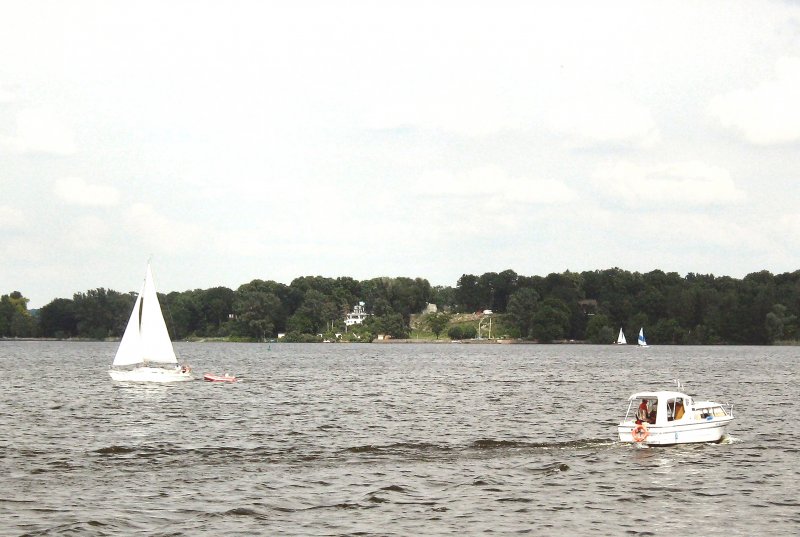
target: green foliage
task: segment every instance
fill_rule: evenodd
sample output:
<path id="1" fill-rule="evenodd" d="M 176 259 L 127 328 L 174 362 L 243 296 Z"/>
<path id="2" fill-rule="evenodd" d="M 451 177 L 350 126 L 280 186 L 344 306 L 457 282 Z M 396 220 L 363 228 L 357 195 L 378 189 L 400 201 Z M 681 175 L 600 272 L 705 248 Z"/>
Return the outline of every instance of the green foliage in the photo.
<path id="1" fill-rule="evenodd" d="M 568 332 L 569 326 L 569 309 L 562 300 L 555 298 L 548 298 L 537 309 L 532 320 L 531 335 L 540 342 L 544 343 L 565 338 Z"/>
<path id="2" fill-rule="evenodd" d="M 275 327 L 282 315 L 282 304 L 275 291 L 278 284 L 274 282 L 266 282 L 259 280 L 255 280 L 242 286 L 235 292 L 233 307 L 234 315 L 234 321 L 232 329 L 233 334 L 242 337 L 246 337 L 258 341 L 265 341 L 275 335 Z"/>
<path id="3" fill-rule="evenodd" d="M 455 291 L 452 287 L 444 286 L 436 286 L 431 289 L 431 294 L 430 303 L 435 304 L 440 312 L 444 312 L 455 311 L 457 304 Z"/>
<path id="4" fill-rule="evenodd" d="M 455 287 L 431 287 L 427 280 L 416 278 L 376 278 L 359 282 L 349 277 L 331 278 L 308 276 L 297 278 L 289 286 L 271 281 L 255 280 L 234 290 L 223 287 L 171 293 L 160 298 L 165 318 L 174 338 L 215 337 L 254 340 L 272 339 L 280 332 L 298 333 L 297 339 L 314 340 L 320 334 L 344 333 L 344 340 L 371 341 L 378 333 L 401 339 L 409 336 L 411 315 L 421 312 L 430 301 L 442 311 L 455 314 L 493 309 L 493 336 L 532 338 L 545 341 L 572 339 L 603 343 L 613 342 L 621 325 L 633 335 L 643 325 L 649 344 L 767 344 L 800 339 L 800 271 L 775 275 L 763 270 L 740 279 L 690 273 L 685 276 L 656 270 L 644 274 L 613 268 L 604 270 L 522 277 L 511 270 L 474 275 L 462 274 Z M 135 294 L 95 288 L 67 299 L 57 299 L 40 309 L 37 317 L 27 312 L 27 300 L 18 291 L 0 298 L 0 337 L 24 337 L 41 334 L 46 337 L 120 337 L 130 314 Z M 343 318 L 360 301 L 364 301 L 371 316 L 364 326 L 344 331 Z M 446 332 L 451 338 L 475 337 L 466 324 L 440 326 L 438 319 L 427 325 L 437 338 Z"/>
<path id="5" fill-rule="evenodd" d="M 426 322 L 431 331 L 435 335 L 436 339 L 438 339 L 443 330 L 444 330 L 450 321 L 451 315 L 444 313 L 434 313 L 427 315 Z"/>
<path id="6" fill-rule="evenodd" d="M 77 336 L 77 326 L 78 322 L 75 312 L 74 301 L 66 299 L 57 299 L 41 308 L 39 314 L 39 319 L 42 335 L 46 337 L 63 339 Z"/>
<path id="7" fill-rule="evenodd" d="M 318 336 L 306 333 L 302 333 L 297 331 L 289 331 L 284 337 L 281 341 L 287 343 L 317 343 L 322 341 L 322 338 Z"/>
<path id="8" fill-rule="evenodd" d="M 74 294 L 73 305 L 77 322 L 77 333 L 78 337 L 94 339 L 103 339 L 115 336 L 120 336 L 123 331 L 131 313 L 136 296 L 132 294 L 122 294 L 116 291 L 99 288 L 82 293 Z"/>
<path id="9" fill-rule="evenodd" d="M 527 338 L 531 336 L 534 323 L 534 316 L 537 310 L 539 301 L 539 295 L 537 291 L 531 288 L 525 288 L 515 291 L 511 296 L 508 305 L 508 315 L 510 322 L 516 329 L 522 338 Z"/>
<path id="10" fill-rule="evenodd" d="M 7 295 L 0 296 L 0 337 L 31 337 L 36 335 L 38 328 L 36 320 L 30 314 L 27 309 L 27 304 L 29 300 L 22 295 L 19 291 L 15 291 Z"/>
<path id="11" fill-rule="evenodd" d="M 233 308 L 235 297 L 234 291 L 226 287 L 215 287 L 202 292 L 200 299 L 201 310 L 205 323 L 205 332 L 212 336 L 219 336 L 224 334 L 222 327 L 230 318 Z"/>
<path id="12" fill-rule="evenodd" d="M 477 327 L 473 324 L 462 323 L 453 325 L 449 328 L 447 334 L 450 339 L 455 340 L 475 339 L 477 336 Z"/>
<path id="13" fill-rule="evenodd" d="M 608 316 L 601 314 L 597 314 L 590 317 L 592 318 L 587 323 L 586 333 L 585 337 L 589 341 L 596 344 L 609 343 L 616 341 L 614 329 L 611 325 Z"/>
<path id="14" fill-rule="evenodd" d="M 366 329 L 373 334 L 383 334 L 388 335 L 392 338 L 397 339 L 407 339 L 411 330 L 404 320 L 403 316 L 398 313 L 390 313 L 385 315 L 368 317 L 363 324 Z"/>

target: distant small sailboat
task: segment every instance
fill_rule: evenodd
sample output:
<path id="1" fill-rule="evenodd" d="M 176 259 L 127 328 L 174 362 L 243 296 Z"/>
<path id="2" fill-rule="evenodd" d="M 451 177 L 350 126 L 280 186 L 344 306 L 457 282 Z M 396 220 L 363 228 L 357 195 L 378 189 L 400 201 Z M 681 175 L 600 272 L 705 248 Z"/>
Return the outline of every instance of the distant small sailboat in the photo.
<path id="1" fill-rule="evenodd" d="M 641 327 L 638 336 L 638 345 L 643 347 L 647 347 L 648 346 L 644 336 L 643 327 Z"/>
<path id="2" fill-rule="evenodd" d="M 193 379 L 189 366 L 179 366 L 160 307 L 151 269 L 148 262 L 144 284 L 138 296 L 109 373 L 113 381 L 134 382 L 165 382 L 188 381 Z M 132 369 L 125 368 L 134 365 Z"/>
<path id="3" fill-rule="evenodd" d="M 627 344 L 627 342 L 624 334 L 622 328 L 620 328 L 619 334 L 616 343 L 622 345 Z"/>

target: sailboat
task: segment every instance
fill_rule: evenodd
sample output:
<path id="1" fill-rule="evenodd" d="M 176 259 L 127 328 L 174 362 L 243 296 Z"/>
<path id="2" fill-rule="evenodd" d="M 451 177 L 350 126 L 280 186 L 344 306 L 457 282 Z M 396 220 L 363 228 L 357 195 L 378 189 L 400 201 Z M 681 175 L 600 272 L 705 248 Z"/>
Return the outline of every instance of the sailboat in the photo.
<path id="1" fill-rule="evenodd" d="M 622 345 L 627 344 L 627 342 L 624 334 L 622 328 L 620 328 L 619 334 L 617 339 L 616 344 L 620 344 Z"/>
<path id="2" fill-rule="evenodd" d="M 643 327 L 641 327 L 638 336 L 638 345 L 642 347 L 646 347 L 648 346 L 646 342 L 643 330 Z"/>
<path id="3" fill-rule="evenodd" d="M 188 381 L 193 379 L 189 366 L 179 366 L 159 304 L 150 264 L 148 262 L 144 283 L 138 295 L 109 373 L 113 381 L 142 382 L 167 382 Z"/>

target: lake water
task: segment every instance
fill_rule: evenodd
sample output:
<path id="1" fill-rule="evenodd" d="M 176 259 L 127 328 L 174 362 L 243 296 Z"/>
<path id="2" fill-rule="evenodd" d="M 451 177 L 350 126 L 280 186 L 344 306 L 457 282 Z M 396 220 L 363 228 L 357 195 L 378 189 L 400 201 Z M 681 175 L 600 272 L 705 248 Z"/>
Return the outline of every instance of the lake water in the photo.
<path id="1" fill-rule="evenodd" d="M 800 531 L 797 380 L 799 347 L 658 347 L 566 345 L 346 344 L 342 345 L 176 343 L 178 355 L 192 364 L 196 373 L 229 371 L 245 378 L 237 384 L 190 382 L 164 386 L 114 384 L 106 372 L 117 346 L 109 343 L 25 342 L 0 341 L 0 535 L 471 535 L 486 533 L 497 535 L 797 535 Z M 634 390 L 672 388 L 675 377 L 700 398 L 734 403 L 735 420 L 723 444 L 644 448 L 616 442 L 616 427 L 626 408 L 626 399 Z"/>

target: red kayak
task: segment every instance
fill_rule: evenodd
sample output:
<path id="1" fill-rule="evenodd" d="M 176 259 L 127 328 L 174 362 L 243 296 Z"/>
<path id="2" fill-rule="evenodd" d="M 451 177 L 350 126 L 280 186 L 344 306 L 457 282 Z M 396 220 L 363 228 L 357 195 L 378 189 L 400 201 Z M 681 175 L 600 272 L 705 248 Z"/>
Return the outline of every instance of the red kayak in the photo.
<path id="1" fill-rule="evenodd" d="M 214 382 L 237 382 L 238 380 L 236 377 L 228 374 L 222 375 L 217 375 L 210 373 L 205 373 L 203 377 L 205 381 Z"/>

